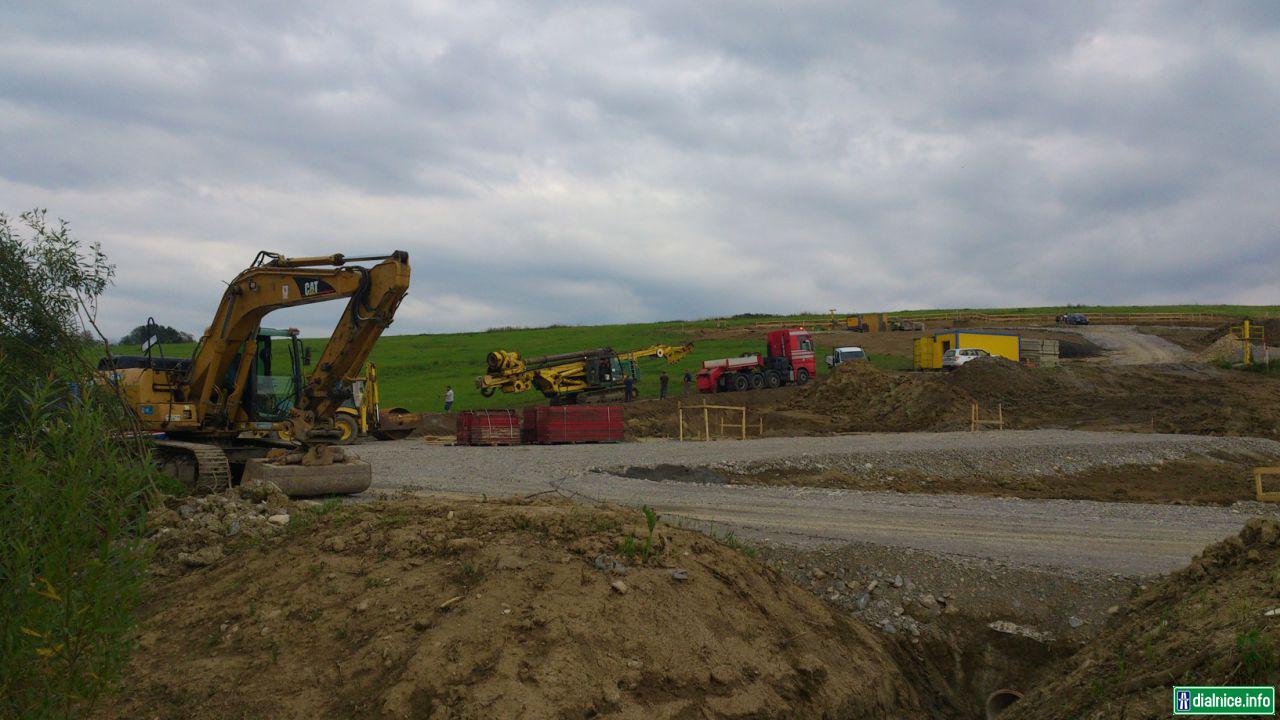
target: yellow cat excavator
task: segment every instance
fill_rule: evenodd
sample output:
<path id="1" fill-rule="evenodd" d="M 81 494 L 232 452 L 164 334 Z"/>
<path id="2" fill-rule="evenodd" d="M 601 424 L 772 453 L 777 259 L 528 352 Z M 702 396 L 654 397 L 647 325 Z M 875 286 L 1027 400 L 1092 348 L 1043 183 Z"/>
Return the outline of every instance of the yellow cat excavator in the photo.
<path id="1" fill-rule="evenodd" d="M 409 286 L 410 270 L 407 253 L 398 251 L 386 256 L 346 257 L 342 254 L 292 258 L 264 251 L 228 285 L 212 321 L 189 359 L 155 357 L 153 342 L 143 347 L 147 355 L 107 357 L 99 364 L 100 378 L 117 386 L 143 431 L 155 434 L 156 458 L 162 470 L 194 489 L 212 490 L 232 484 L 238 478 L 272 480 L 292 496 L 360 492 L 371 483 L 371 467 L 334 445 L 342 434 L 332 420 L 351 390 L 345 380 L 360 370 L 381 333 L 389 325 Z M 347 306 L 309 376 L 303 378 L 301 369 L 309 358 L 295 332 L 264 330 L 259 324 L 268 313 L 278 309 L 347 298 Z M 287 359 L 274 349 L 281 338 L 290 344 Z M 293 439 L 293 443 L 267 440 L 270 430 Z M 351 263 L 379 261 L 370 268 Z"/>
<path id="2" fill-rule="evenodd" d="M 508 393 L 523 392 L 535 387 L 554 405 L 614 401 L 622 399 L 624 382 L 627 377 L 637 378 L 637 360 L 648 357 L 664 358 L 669 364 L 677 363 L 693 350 L 692 344 L 678 345 L 657 344 L 646 348 L 618 353 L 607 347 L 525 359 L 516 351 L 496 350 L 487 355 L 487 374 L 476 378 L 476 388 L 487 398 L 499 390 Z"/>

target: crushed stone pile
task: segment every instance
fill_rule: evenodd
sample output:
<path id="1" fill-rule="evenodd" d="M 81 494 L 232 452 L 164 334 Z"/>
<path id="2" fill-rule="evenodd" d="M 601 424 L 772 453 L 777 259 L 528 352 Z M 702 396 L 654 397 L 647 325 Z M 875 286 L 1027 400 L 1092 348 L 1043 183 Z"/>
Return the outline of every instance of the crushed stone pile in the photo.
<path id="1" fill-rule="evenodd" d="M 1243 347 L 1241 341 L 1232 335 L 1228 334 L 1221 337 L 1196 355 L 1196 359 L 1202 362 L 1227 362 L 1236 363 L 1243 362 Z M 1252 347 L 1252 354 L 1255 362 L 1259 362 L 1268 355 L 1272 359 L 1280 359 L 1280 347 L 1272 346 L 1268 348 L 1259 343 L 1254 343 Z M 1265 336 L 1271 343 L 1280 338 L 1280 333 L 1273 335 L 1269 333 Z"/>
<path id="2" fill-rule="evenodd" d="M 787 408 L 829 414 L 835 431 L 907 431 L 930 428 L 969 418 L 970 398 L 962 391 L 943 386 L 924 378 L 884 372 L 867 363 L 845 363 L 836 367 L 825 380 L 796 395 Z"/>
<path id="3" fill-rule="evenodd" d="M 1205 548 L 1186 568 L 1139 590 L 1123 607 L 1117 607 L 1105 628 L 1096 638 L 1061 665 L 1042 674 L 1048 681 L 1028 693 L 1025 699 L 1011 707 L 1001 720 L 1098 720 L 1114 718 L 1161 718 L 1170 716 L 1172 685 L 1275 685 L 1280 682 L 1280 591 L 1275 572 L 1280 560 L 1280 526 L 1275 517 L 1251 517 L 1239 534 Z"/>
<path id="4" fill-rule="evenodd" d="M 121 694 L 104 717 L 244 718 L 255 717 L 494 718 L 923 717 L 936 715 L 906 678 L 886 638 L 836 611 L 747 553 L 700 534 L 659 524 L 644 555 L 649 534 L 640 512 L 540 500 L 476 501 L 408 498 L 359 504 L 294 507 L 287 534 L 250 543 L 225 543 L 228 555 L 205 566 L 183 566 L 178 577 L 158 581 L 149 592 L 142 632 Z M 229 515 L 238 516 L 245 499 L 231 499 Z M 208 527 L 209 540 L 225 527 Z"/>
<path id="5" fill-rule="evenodd" d="M 223 493 L 183 498 L 171 497 L 149 513 L 147 523 L 147 543 L 153 551 L 152 574 L 162 576 L 178 574 L 184 569 L 212 565 L 225 557 L 227 543 L 252 542 L 279 535 L 290 520 L 290 500 L 274 483 L 242 484 Z"/>
<path id="6" fill-rule="evenodd" d="M 1206 348 L 1197 354 L 1197 359 L 1206 362 L 1216 362 L 1220 361 L 1235 362 L 1241 362 L 1243 351 L 1241 342 L 1229 333 L 1220 337 Z"/>

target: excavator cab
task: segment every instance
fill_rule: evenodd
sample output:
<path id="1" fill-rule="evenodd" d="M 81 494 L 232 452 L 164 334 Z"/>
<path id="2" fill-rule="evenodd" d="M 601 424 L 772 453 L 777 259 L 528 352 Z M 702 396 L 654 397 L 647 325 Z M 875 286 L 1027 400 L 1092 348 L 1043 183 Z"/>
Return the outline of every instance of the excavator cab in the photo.
<path id="1" fill-rule="evenodd" d="M 286 419 L 290 410 L 299 403 L 303 382 L 304 349 L 296 328 L 283 329 L 260 328 L 257 335 L 257 348 L 254 360 L 254 366 L 249 376 L 249 387 L 243 396 L 242 402 L 247 416 L 253 422 L 278 422 Z"/>

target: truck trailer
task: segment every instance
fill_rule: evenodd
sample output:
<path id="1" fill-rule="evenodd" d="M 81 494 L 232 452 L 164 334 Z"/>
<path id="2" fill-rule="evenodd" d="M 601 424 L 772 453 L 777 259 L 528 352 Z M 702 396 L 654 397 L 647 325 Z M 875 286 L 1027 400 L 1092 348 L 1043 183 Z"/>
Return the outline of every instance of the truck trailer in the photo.
<path id="1" fill-rule="evenodd" d="M 735 357 L 704 361 L 695 379 L 700 393 L 711 393 L 738 390 L 774 388 L 791 383 L 802 386 L 816 373 L 816 357 L 811 334 L 802 328 L 773 330 L 767 335 L 766 354 L 750 353 Z"/>

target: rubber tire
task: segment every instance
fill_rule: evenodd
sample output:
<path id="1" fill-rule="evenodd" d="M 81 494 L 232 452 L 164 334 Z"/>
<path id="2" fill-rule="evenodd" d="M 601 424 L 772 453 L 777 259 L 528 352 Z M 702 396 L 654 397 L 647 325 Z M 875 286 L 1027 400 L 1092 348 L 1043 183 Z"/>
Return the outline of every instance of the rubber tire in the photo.
<path id="1" fill-rule="evenodd" d="M 782 386 L 783 382 L 783 378 L 780 372 L 776 370 L 768 370 L 765 374 L 765 378 L 766 386 L 771 389 L 775 389 Z"/>
<path id="2" fill-rule="evenodd" d="M 733 390 L 751 390 L 751 377 L 749 374 L 740 372 L 733 375 Z"/>
<path id="3" fill-rule="evenodd" d="M 752 372 L 750 376 L 751 388 L 755 390 L 766 388 L 766 382 L 763 372 Z"/>
<path id="4" fill-rule="evenodd" d="M 809 371 L 805 368 L 799 368 L 796 372 L 796 378 L 795 382 L 798 386 L 806 384 L 810 378 Z"/>
<path id="5" fill-rule="evenodd" d="M 337 413 L 334 418 L 334 423 L 337 428 L 342 431 L 342 434 L 336 444 L 345 445 L 353 443 L 359 436 L 359 428 L 357 420 L 354 416 L 344 413 Z"/>

